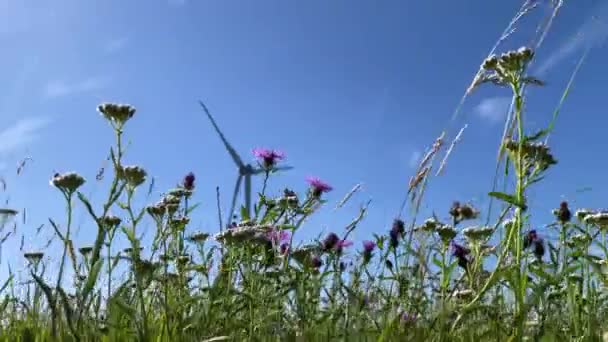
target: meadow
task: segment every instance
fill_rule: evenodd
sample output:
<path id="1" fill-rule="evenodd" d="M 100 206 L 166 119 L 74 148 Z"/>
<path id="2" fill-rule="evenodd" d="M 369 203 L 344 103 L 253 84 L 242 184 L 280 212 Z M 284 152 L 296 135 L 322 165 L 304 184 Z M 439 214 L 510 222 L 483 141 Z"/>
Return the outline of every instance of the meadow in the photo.
<path id="1" fill-rule="evenodd" d="M 235 216 L 223 217 L 219 195 L 218 200 L 218 229 L 213 235 L 193 228 L 189 218 L 197 208 L 197 175 L 186 172 L 175 188 L 167 189 L 159 201 L 140 206 L 141 199 L 154 188 L 144 166 L 125 164 L 130 121 L 146 116 L 131 105 L 102 102 L 94 113 L 114 135 L 109 154 L 110 165 L 103 176 L 111 180 L 103 203 L 93 203 L 84 190 L 92 180 L 76 172 L 52 174 L 49 182 L 66 208 L 64 218 L 48 220 L 62 248 L 57 267 L 49 267 L 44 250 L 26 250 L 27 280 L 20 279 L 12 272 L 0 282 L 0 340 L 5 341 L 474 341 L 601 341 L 607 331 L 608 291 L 608 211 L 571 207 L 568 202 L 557 200 L 549 228 L 558 233 L 558 242 L 547 241 L 541 232 L 528 224 L 532 213 L 527 204 L 527 193 L 558 165 L 548 141 L 584 56 L 573 74 L 554 113 L 547 113 L 545 129 L 530 131 L 525 108 L 528 87 L 542 87 L 543 81 L 528 73 L 549 26 L 549 21 L 530 46 L 489 55 L 482 63 L 467 94 L 481 87 L 498 87 L 512 98 L 512 106 L 498 150 L 501 174 L 511 186 L 486 192 L 500 212 L 484 221 L 484 211 L 459 198 L 448 208 L 436 208 L 437 216 L 417 217 L 427 187 L 434 174 L 439 174 L 460 139 L 461 130 L 450 143 L 443 133 L 432 143 L 404 190 L 403 212 L 383 234 L 374 234 L 362 241 L 352 241 L 352 232 L 362 226 L 367 206 L 347 225 L 306 244 L 297 238 L 309 218 L 327 206 L 326 194 L 334 189 L 318 177 L 306 179 L 309 187 L 286 187 L 279 194 L 265 191 L 283 165 L 285 154 L 265 147 L 253 149 L 262 187 L 251 208 L 238 204 Z M 73 241 L 75 208 L 86 211 L 88 222 L 95 227 L 91 246 L 77 246 Z M 9 222 L 20 215 L 18 209 L 0 208 L 2 243 L 11 243 Z M 149 243 L 142 241 L 142 226 L 151 223 L 154 228 Z M 505 32 L 509 32 L 529 8 L 523 7 Z M 129 247 L 116 253 L 116 240 L 128 240 Z M 338 207 L 349 201 L 357 188 L 344 196 Z"/>

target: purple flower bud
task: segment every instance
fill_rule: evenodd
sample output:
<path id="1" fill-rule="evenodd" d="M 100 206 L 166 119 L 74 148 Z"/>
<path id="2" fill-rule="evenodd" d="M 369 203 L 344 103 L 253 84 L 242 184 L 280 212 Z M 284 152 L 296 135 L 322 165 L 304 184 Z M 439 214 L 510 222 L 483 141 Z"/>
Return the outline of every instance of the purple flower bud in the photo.
<path id="1" fill-rule="evenodd" d="M 332 232 L 327 235 L 322 244 L 323 246 L 323 250 L 326 252 L 334 248 L 336 245 L 340 240 L 338 236 L 336 234 Z"/>
<path id="2" fill-rule="evenodd" d="M 311 264 L 313 268 L 317 269 L 321 267 L 323 263 L 322 262 L 321 258 L 318 256 L 314 256 L 311 261 Z"/>
<path id="3" fill-rule="evenodd" d="M 194 184 L 195 180 L 195 175 L 191 172 L 184 177 L 183 184 L 184 189 L 189 190 L 193 190 L 195 186 Z"/>
<path id="4" fill-rule="evenodd" d="M 366 240 L 362 242 L 364 251 L 366 253 L 372 253 L 376 247 L 376 243 L 373 241 Z"/>

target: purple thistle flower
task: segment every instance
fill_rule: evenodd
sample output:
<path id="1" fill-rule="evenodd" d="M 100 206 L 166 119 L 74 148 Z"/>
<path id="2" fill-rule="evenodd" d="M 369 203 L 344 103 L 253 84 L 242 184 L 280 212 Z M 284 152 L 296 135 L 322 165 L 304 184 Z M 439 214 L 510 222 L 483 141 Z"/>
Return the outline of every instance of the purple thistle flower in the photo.
<path id="1" fill-rule="evenodd" d="M 376 243 L 373 241 L 366 240 L 362 242 L 363 246 L 363 260 L 366 265 L 371 259 L 374 249 L 376 248 Z"/>
<path id="2" fill-rule="evenodd" d="M 317 269 L 321 267 L 323 263 L 322 262 L 321 258 L 318 256 L 314 256 L 311 261 L 311 264 L 313 268 Z"/>
<path id="3" fill-rule="evenodd" d="M 291 235 L 288 231 L 280 230 L 280 231 L 275 229 L 270 231 L 267 236 L 275 245 L 286 242 L 290 239 Z"/>
<path id="4" fill-rule="evenodd" d="M 307 177 L 306 181 L 310 184 L 312 191 L 313 196 L 318 198 L 319 197 L 324 193 L 325 193 L 330 191 L 334 189 L 328 184 L 316 177 Z"/>
<path id="5" fill-rule="evenodd" d="M 458 259 L 458 265 L 464 269 L 467 269 L 469 261 L 467 257 L 470 253 L 470 249 L 456 243 L 452 242 L 452 255 Z"/>
<path id="6" fill-rule="evenodd" d="M 190 191 L 194 189 L 195 175 L 191 172 L 184 177 L 183 184 L 184 189 L 189 190 L 191 190 Z"/>
<path id="7" fill-rule="evenodd" d="M 262 148 L 255 148 L 252 152 L 256 158 L 260 159 L 262 163 L 265 168 L 270 169 L 275 166 L 277 162 L 284 159 L 285 157 L 284 153 L 280 151 Z"/>
<path id="8" fill-rule="evenodd" d="M 399 240 L 400 234 L 395 229 L 391 229 L 389 233 L 390 239 L 390 246 L 393 248 L 397 248 L 399 244 Z"/>
<path id="9" fill-rule="evenodd" d="M 524 249 L 526 249 L 531 246 L 531 244 L 538 240 L 540 238 L 539 237 L 536 230 L 532 229 L 534 230 L 530 230 L 524 237 L 523 245 Z"/>
<path id="10" fill-rule="evenodd" d="M 376 243 L 373 241 L 366 240 L 362 242 L 364 253 L 372 253 L 376 247 Z"/>
<path id="11" fill-rule="evenodd" d="M 285 255 L 289 253 L 289 243 L 285 242 L 280 245 L 280 253 L 283 255 Z"/>
<path id="12" fill-rule="evenodd" d="M 349 240 L 339 240 L 336 244 L 334 248 L 335 249 L 337 253 L 341 253 L 345 247 L 346 248 L 349 247 L 353 245 L 353 242 Z"/>
<path id="13" fill-rule="evenodd" d="M 340 240 L 338 236 L 334 233 L 332 232 L 327 235 L 322 244 L 323 246 L 323 250 L 327 252 L 328 251 L 334 248 L 336 245 Z"/>

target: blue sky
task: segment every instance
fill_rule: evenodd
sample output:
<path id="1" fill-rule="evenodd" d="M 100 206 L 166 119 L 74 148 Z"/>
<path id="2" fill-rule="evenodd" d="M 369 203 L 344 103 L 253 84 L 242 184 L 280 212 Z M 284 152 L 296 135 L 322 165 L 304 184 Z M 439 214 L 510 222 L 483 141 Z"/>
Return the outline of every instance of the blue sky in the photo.
<path id="1" fill-rule="evenodd" d="M 59 193 L 47 184 L 52 173 L 76 170 L 88 179 L 85 189 L 98 204 L 106 185 L 95 183 L 95 175 L 106 156 L 113 135 L 95 109 L 100 102 L 128 102 L 139 110 L 125 131 L 133 142 L 125 161 L 145 167 L 156 179 L 157 191 L 149 201 L 157 200 L 160 191 L 173 186 L 189 171 L 196 172 L 200 209 L 193 217 L 193 225 L 205 231 L 216 231 L 215 187 L 220 185 L 226 206 L 237 173 L 196 101 L 203 99 L 228 137 L 245 159 L 252 159 L 250 149 L 260 146 L 279 148 L 287 152 L 287 162 L 296 169 L 273 178 L 271 192 L 288 185 L 304 192 L 304 177 L 315 174 L 333 185 L 336 190 L 328 195 L 331 204 L 308 224 L 300 236 L 308 239 L 325 230 L 340 231 L 358 211 L 361 204 L 372 198 L 369 214 L 354 235 L 358 241 L 388 228 L 403 198 L 417 159 L 445 128 L 451 137 L 466 123 L 468 127 L 452 155 L 443 176 L 432 179 L 424 211 L 446 215 L 452 200 L 470 201 L 485 210 L 494 172 L 495 158 L 508 92 L 484 88 L 469 97 L 460 115 L 452 123 L 451 116 L 477 68 L 521 4 L 517 1 L 347 1 L 232 1 L 170 0 L 89 2 L 73 0 L 46 2 L 0 0 L 0 39 L 4 52 L 0 58 L 0 117 L 0 172 L 9 186 L 2 195 L 13 208 L 28 210 L 26 223 L 18 219 L 17 237 L 4 246 L 2 270 L 8 260 L 20 265 L 19 238 L 25 235 L 25 250 L 39 250 L 51 233 L 49 226 L 37 237 L 34 229 L 51 217 L 61 222 L 63 209 Z M 601 44 L 607 34 L 608 6 L 600 1 L 585 0 L 565 3 L 542 49 L 538 51 L 535 69 L 549 85 L 530 91 L 529 122 L 534 128 L 546 124 L 584 47 L 593 46 L 560 117 L 550 144 L 560 162 L 544 183 L 530 191 L 530 203 L 537 213 L 532 222 L 548 223 L 548 213 L 563 198 L 581 206 L 605 207 L 605 164 L 601 156 L 605 148 L 604 90 L 608 75 L 606 48 Z M 548 12 L 543 3 L 498 50 L 527 44 L 539 19 Z M 75 222 L 81 226 L 75 240 L 80 246 L 92 243 L 95 229 L 78 210 Z M 343 210 L 332 212 L 334 204 L 359 181 L 364 187 Z M 15 175 L 15 164 L 27 156 L 32 158 L 21 175 Z M 592 187 L 591 191 L 577 193 L 583 187 Z"/>

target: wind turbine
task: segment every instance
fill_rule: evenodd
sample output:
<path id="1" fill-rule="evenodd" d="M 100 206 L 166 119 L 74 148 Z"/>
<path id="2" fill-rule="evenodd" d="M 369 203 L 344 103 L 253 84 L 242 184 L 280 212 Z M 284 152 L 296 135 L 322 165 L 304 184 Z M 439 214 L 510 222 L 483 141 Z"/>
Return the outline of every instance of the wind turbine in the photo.
<path id="1" fill-rule="evenodd" d="M 216 122 L 206 106 L 203 102 L 199 100 L 199 104 L 200 104 L 223 143 L 225 148 L 233 160 L 237 167 L 238 171 L 238 175 L 232 198 L 231 205 L 228 217 L 228 220 L 232 220 L 236 203 L 236 200 L 240 191 L 241 184 L 244 177 L 244 193 L 245 209 L 249 217 L 251 213 L 251 178 L 253 175 L 257 175 L 265 173 L 265 169 L 259 166 L 255 166 L 249 163 L 245 164 L 240 156 L 227 140 L 222 132 L 219 128 Z M 289 170 L 293 167 L 287 166 L 273 168 L 273 170 Z"/>

